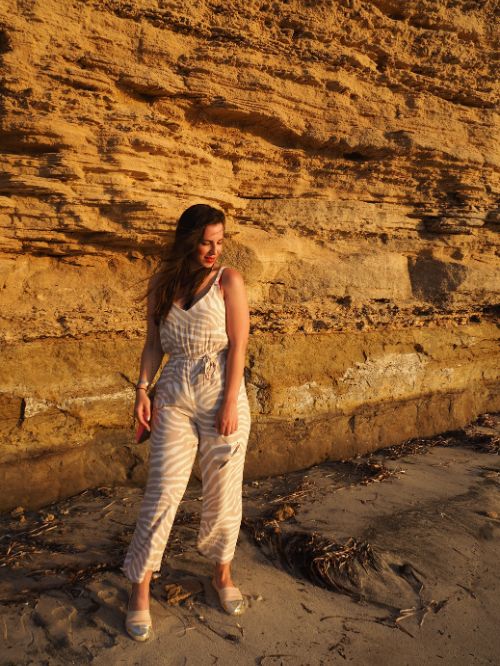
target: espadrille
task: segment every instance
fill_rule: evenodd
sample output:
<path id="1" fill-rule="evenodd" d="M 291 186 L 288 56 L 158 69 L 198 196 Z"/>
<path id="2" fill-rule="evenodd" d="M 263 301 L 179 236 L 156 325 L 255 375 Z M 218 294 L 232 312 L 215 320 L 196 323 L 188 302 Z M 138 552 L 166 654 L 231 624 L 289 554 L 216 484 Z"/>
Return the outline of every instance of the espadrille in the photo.
<path id="1" fill-rule="evenodd" d="M 233 586 L 229 586 L 218 588 L 216 584 L 214 577 L 211 581 L 212 585 L 217 592 L 221 606 L 229 615 L 241 615 L 245 609 L 244 599 L 239 589 Z"/>
<path id="2" fill-rule="evenodd" d="M 149 639 L 152 634 L 152 624 L 150 612 L 149 610 L 131 610 L 127 609 L 125 624 L 125 627 L 130 637 L 137 641 L 145 641 Z"/>

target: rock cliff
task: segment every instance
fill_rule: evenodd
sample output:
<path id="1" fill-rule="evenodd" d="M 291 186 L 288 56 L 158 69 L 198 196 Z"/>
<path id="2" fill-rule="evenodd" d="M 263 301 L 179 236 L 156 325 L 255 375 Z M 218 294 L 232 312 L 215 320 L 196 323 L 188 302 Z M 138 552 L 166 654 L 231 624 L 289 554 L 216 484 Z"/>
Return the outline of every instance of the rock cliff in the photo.
<path id="1" fill-rule="evenodd" d="M 328 458 L 340 458 L 463 425 L 479 412 L 498 408 L 498 222 L 499 160 L 493 0 L 302 0 L 188 3 L 177 0 L 2 0 L 0 11 L 1 126 L 0 225 L 1 346 L 0 409 L 0 509 L 40 505 L 110 481 L 144 483 L 148 446 L 133 444 L 133 391 L 145 328 L 143 305 L 137 301 L 156 258 L 183 209 L 196 202 L 222 207 L 229 221 L 224 263 L 237 267 L 245 277 L 251 309 L 251 337 L 245 374 L 254 419 L 245 470 L 246 478 L 304 467 Z"/>

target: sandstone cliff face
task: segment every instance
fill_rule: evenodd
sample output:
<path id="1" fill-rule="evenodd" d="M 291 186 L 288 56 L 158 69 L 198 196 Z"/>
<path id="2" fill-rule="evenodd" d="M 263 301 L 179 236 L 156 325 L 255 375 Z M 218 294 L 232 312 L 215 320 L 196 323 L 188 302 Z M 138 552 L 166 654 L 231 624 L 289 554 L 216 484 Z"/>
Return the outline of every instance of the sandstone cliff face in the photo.
<path id="1" fill-rule="evenodd" d="M 89 1 L 2 0 L 0 10 L 1 102 L 0 257 L 2 373 L 0 379 L 0 510 L 21 504 L 36 507 L 91 486 L 118 481 L 144 483 L 148 448 L 133 444 L 133 391 L 145 328 L 143 306 L 133 299 L 142 292 L 154 259 L 186 206 L 202 202 L 219 206 L 228 214 L 228 238 L 224 263 L 240 268 L 248 288 L 253 326 L 245 375 L 254 418 L 245 471 L 247 478 L 307 466 L 326 458 L 340 458 L 459 426 L 481 411 L 498 409 L 498 329 L 494 317 L 499 288 L 497 256 L 498 136 L 493 50 L 494 2 L 489 0 L 390 0 L 181 2 L 172 0 Z"/>

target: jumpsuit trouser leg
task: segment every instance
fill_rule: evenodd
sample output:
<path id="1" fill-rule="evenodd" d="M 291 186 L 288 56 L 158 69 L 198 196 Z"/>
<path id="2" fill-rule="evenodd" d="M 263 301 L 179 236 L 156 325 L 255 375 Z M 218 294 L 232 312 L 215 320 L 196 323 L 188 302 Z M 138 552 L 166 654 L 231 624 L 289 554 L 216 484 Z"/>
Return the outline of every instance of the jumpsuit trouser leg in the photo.
<path id="1" fill-rule="evenodd" d="M 230 562 L 234 555 L 242 517 L 242 484 L 244 463 L 250 427 L 250 415 L 247 395 L 243 384 L 238 397 L 238 430 L 226 437 L 217 433 L 214 423 L 220 399 L 208 409 L 169 405 L 153 409 L 150 443 L 150 459 L 148 477 L 143 500 L 140 507 L 136 527 L 126 555 L 122 570 L 132 582 L 141 583 L 148 570 L 159 571 L 164 553 L 179 504 L 186 490 L 199 444 L 203 491 L 202 513 L 196 548 L 211 561 L 223 563 Z"/>
<path id="2" fill-rule="evenodd" d="M 242 518 L 242 487 L 244 466 L 250 427 L 250 414 L 247 396 L 243 386 L 237 399 L 238 425 L 237 431 L 227 436 L 218 434 L 211 426 L 212 414 L 208 423 L 205 417 L 200 418 L 197 423 L 200 434 L 200 465 L 203 489 L 203 499 L 201 519 L 197 542 L 197 549 L 212 561 L 225 564 L 233 560 Z"/>
<path id="3" fill-rule="evenodd" d="M 186 410 L 173 406 L 157 410 L 153 407 L 151 426 L 149 471 L 143 499 L 139 511 L 136 526 L 125 559 L 122 569 L 129 580 L 139 584 L 148 570 L 159 571 L 164 550 L 166 546 L 179 504 L 185 492 L 196 455 L 198 440 L 196 428 Z"/>

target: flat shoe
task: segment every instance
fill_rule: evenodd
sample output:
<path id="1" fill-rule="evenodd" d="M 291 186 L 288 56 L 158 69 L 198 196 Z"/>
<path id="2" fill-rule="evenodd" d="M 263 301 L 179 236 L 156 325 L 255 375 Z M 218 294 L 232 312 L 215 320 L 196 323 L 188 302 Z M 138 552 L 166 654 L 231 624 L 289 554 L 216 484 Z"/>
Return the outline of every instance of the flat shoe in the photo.
<path id="1" fill-rule="evenodd" d="M 215 579 L 211 579 L 211 583 L 215 590 L 217 591 L 220 603 L 224 610 L 231 615 L 241 615 L 245 609 L 244 599 L 239 589 L 233 586 L 228 586 L 220 588 L 216 585 Z"/>
<path id="2" fill-rule="evenodd" d="M 127 609 L 125 624 L 125 627 L 130 637 L 137 641 L 145 641 L 149 639 L 152 634 L 152 622 L 149 610 L 131 610 Z"/>

